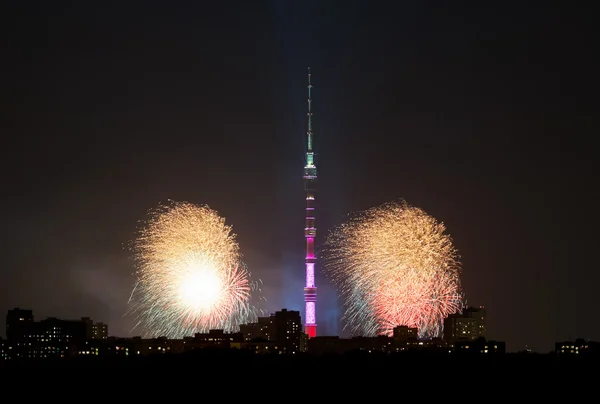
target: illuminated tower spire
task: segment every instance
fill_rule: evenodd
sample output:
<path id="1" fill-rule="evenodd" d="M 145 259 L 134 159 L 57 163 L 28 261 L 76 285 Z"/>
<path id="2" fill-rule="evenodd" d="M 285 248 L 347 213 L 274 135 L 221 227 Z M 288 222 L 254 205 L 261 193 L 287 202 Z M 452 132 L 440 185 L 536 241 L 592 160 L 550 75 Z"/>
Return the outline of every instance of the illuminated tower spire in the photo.
<path id="1" fill-rule="evenodd" d="M 311 77 L 310 66 L 308 69 L 308 110 L 307 117 L 308 115 L 307 138 L 307 152 L 312 156 L 313 151 L 312 136 L 312 113 L 311 102 L 312 104 L 311 91 L 312 86 L 311 83 Z M 307 164 L 313 164 L 312 157 L 311 158 L 311 162 L 307 161 Z"/>
<path id="2" fill-rule="evenodd" d="M 306 284 L 304 289 L 305 307 L 305 332 L 311 338 L 316 336 L 316 308 L 317 288 L 315 284 L 315 267 L 316 259 L 314 251 L 314 240 L 316 235 L 315 218 L 315 199 L 317 172 L 314 159 L 313 142 L 312 121 L 311 74 L 309 66 L 308 71 L 308 114 L 306 164 L 304 168 L 304 184 L 306 195 L 305 229 L 306 249 L 305 265 L 306 269 Z"/>

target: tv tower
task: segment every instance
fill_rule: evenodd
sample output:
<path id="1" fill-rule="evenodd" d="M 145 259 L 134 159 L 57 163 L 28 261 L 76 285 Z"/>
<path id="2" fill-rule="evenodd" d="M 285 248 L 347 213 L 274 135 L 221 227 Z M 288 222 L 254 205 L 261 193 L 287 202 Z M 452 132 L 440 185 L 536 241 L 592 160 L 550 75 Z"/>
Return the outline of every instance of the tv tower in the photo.
<path id="1" fill-rule="evenodd" d="M 305 264 L 306 268 L 306 285 L 304 289 L 305 309 L 305 333 L 311 338 L 316 336 L 316 308 L 317 288 L 315 284 L 315 264 L 316 260 L 314 250 L 314 240 L 316 235 L 315 220 L 315 195 L 316 189 L 317 171 L 314 160 L 313 143 L 311 97 L 311 72 L 309 66 L 308 71 L 308 111 L 307 115 L 308 119 L 307 136 L 306 163 L 304 170 L 304 186 L 306 194 L 305 228 L 306 250 Z"/>

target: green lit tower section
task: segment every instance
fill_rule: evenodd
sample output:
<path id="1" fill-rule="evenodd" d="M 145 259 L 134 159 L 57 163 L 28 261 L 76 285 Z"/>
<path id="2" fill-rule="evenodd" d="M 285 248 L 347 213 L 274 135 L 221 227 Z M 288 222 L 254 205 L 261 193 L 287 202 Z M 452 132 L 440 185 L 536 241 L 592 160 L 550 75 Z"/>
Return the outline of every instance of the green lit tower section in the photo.
<path id="1" fill-rule="evenodd" d="M 311 338 L 316 336 L 316 311 L 317 289 L 315 282 L 315 267 L 316 259 L 314 249 L 314 242 L 316 234 L 315 219 L 315 198 L 317 174 L 314 158 L 313 144 L 311 96 L 311 72 L 309 66 L 308 71 L 308 116 L 307 137 L 306 162 L 304 169 L 304 185 L 306 196 L 305 223 L 306 257 L 305 256 L 306 278 L 306 284 L 304 289 L 305 309 L 305 333 Z"/>

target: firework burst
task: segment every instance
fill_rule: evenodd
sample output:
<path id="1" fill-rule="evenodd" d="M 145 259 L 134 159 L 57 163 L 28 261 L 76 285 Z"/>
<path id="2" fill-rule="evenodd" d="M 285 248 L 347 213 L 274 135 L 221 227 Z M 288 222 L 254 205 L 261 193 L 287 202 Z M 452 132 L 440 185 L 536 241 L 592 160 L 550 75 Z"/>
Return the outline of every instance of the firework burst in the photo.
<path id="1" fill-rule="evenodd" d="M 235 235 L 222 217 L 206 206 L 173 202 L 150 211 L 149 217 L 133 244 L 137 280 L 130 299 L 130 312 L 138 318 L 136 327 L 140 326 L 146 336 L 166 336 L 172 338 L 179 338 L 212 329 L 222 329 L 233 332 L 241 323 L 254 321 L 257 311 L 251 304 L 251 293 L 257 286 L 250 281 L 250 275 L 242 261 Z"/>
<path id="2" fill-rule="evenodd" d="M 333 229 L 326 239 L 323 253 L 324 271 L 337 287 L 344 305 L 344 322 L 353 334 L 366 336 L 391 335 L 394 327 L 401 325 L 417 327 L 420 338 L 440 337 L 443 327 L 443 319 L 465 306 L 459 278 L 460 268 L 459 257 L 450 237 L 445 231 L 445 226 L 421 210 L 402 201 L 381 205 L 351 217 L 349 221 Z"/>

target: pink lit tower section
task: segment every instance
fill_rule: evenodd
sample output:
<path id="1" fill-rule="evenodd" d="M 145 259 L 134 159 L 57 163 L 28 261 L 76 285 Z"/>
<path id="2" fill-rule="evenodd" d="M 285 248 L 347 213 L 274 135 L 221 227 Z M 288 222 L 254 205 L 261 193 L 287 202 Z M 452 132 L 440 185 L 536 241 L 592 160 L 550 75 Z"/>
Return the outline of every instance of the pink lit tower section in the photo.
<path id="1" fill-rule="evenodd" d="M 311 338 L 316 336 L 316 308 L 317 288 L 315 284 L 315 267 L 316 259 L 314 249 L 314 242 L 316 234 L 315 221 L 315 195 L 316 189 L 317 171 L 314 160 L 313 143 L 311 97 L 311 73 L 309 66 L 308 71 L 308 111 L 307 115 L 308 119 L 307 136 L 306 163 L 304 170 L 304 185 L 306 196 L 305 230 L 306 248 L 306 256 L 305 260 L 306 272 L 306 285 L 304 289 L 305 309 L 305 333 Z"/>

